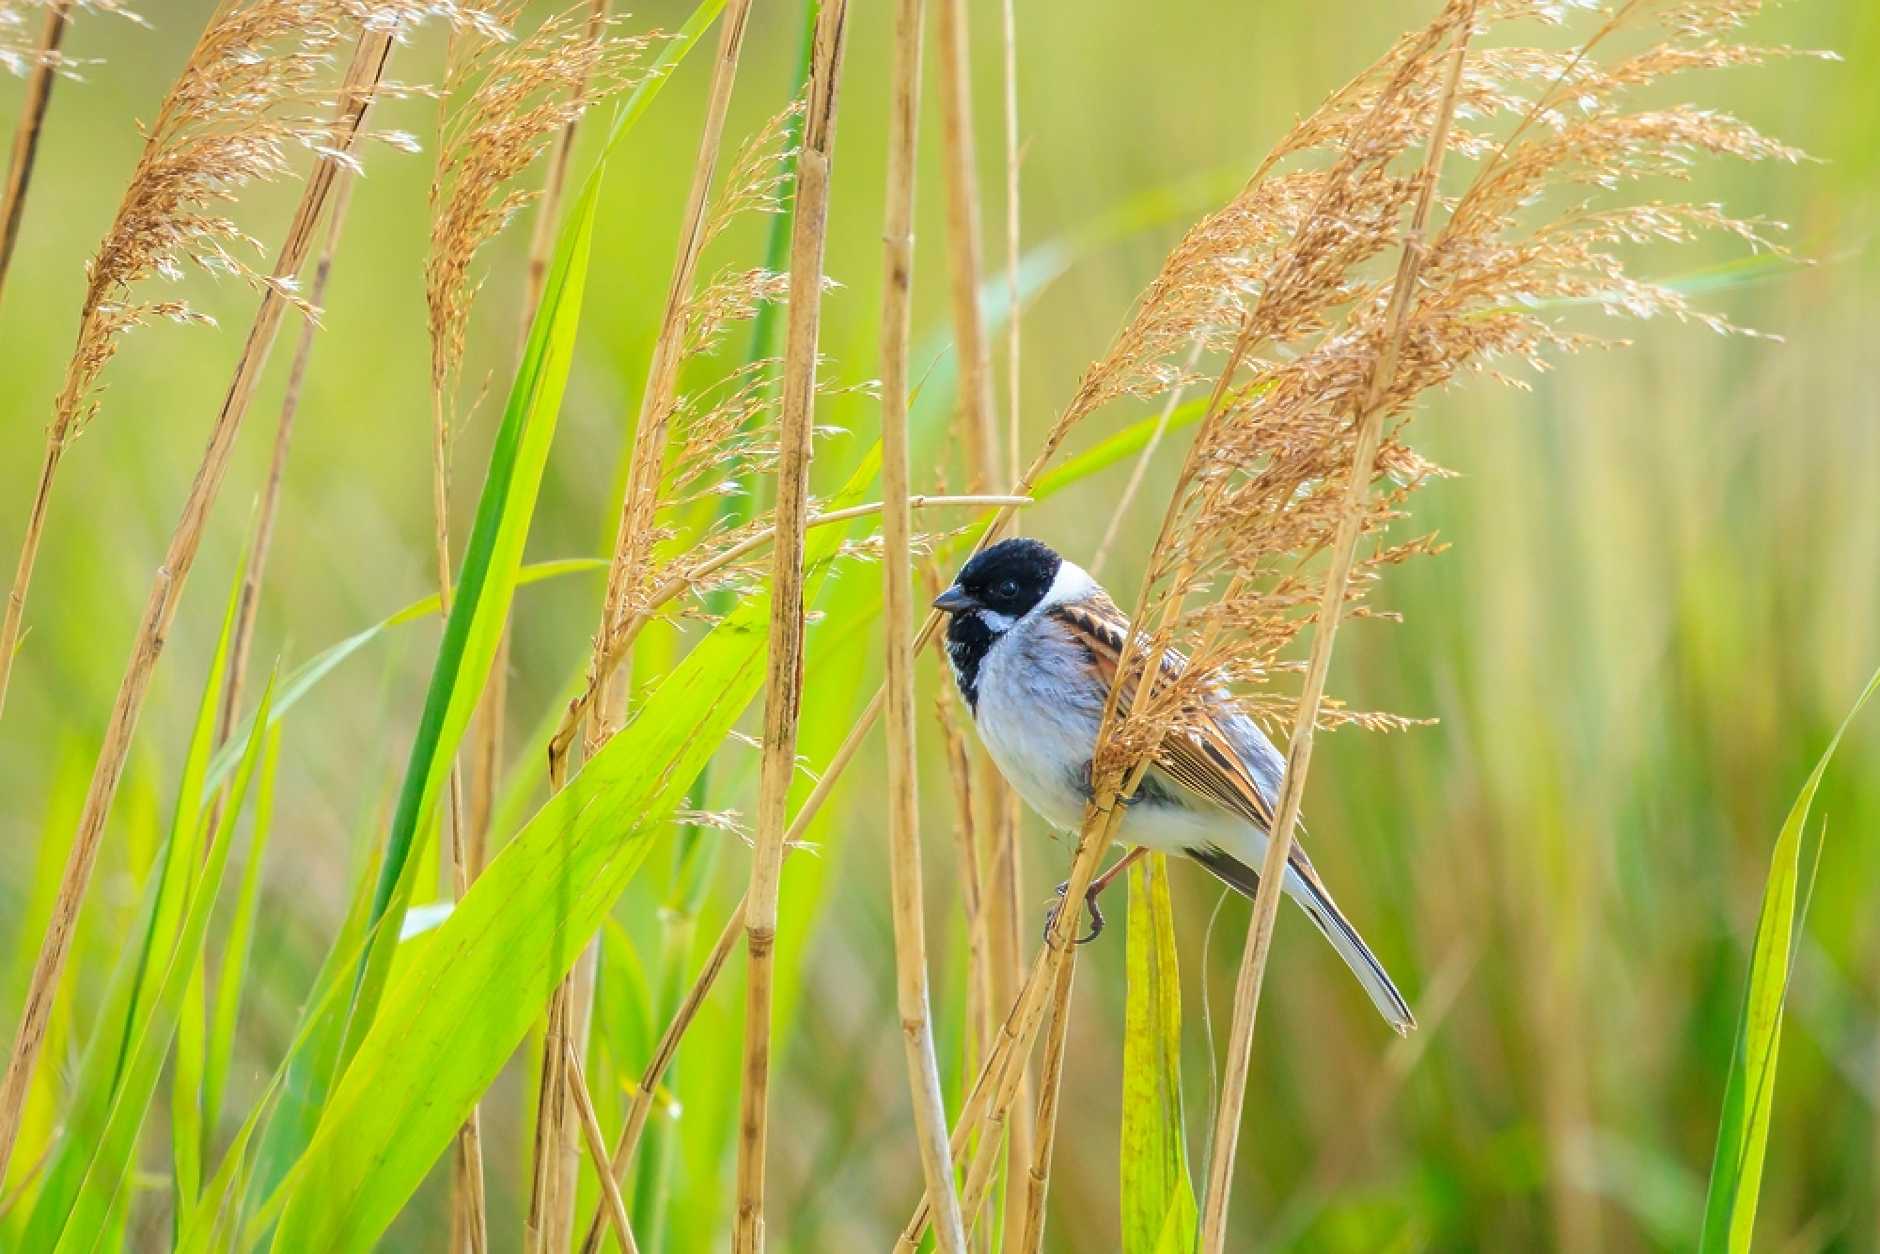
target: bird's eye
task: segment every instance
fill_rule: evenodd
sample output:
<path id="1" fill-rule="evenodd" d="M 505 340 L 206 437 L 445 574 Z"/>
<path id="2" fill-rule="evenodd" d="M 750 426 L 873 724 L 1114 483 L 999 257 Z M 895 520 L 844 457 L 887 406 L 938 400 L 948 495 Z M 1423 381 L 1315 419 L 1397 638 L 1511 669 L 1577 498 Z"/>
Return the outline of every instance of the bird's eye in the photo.
<path id="1" fill-rule="evenodd" d="M 1011 600 L 1016 598 L 1018 593 L 1018 586 L 1014 580 L 1007 579 L 1002 581 L 994 588 L 994 596 L 1001 600 Z"/>

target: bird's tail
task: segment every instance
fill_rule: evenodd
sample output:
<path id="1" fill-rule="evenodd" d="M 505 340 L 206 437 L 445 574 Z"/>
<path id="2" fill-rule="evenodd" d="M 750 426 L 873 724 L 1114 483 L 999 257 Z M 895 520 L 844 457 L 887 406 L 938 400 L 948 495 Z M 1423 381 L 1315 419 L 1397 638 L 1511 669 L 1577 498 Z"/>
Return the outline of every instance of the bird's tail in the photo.
<path id="1" fill-rule="evenodd" d="M 1401 1036 L 1417 1026 L 1408 1004 L 1381 963 L 1314 876 L 1300 874 L 1294 867 L 1289 869 L 1284 886 L 1357 977 L 1381 1015 Z M 1258 890 L 1259 872 L 1217 848 L 1190 849 L 1186 853 L 1250 901 Z"/>

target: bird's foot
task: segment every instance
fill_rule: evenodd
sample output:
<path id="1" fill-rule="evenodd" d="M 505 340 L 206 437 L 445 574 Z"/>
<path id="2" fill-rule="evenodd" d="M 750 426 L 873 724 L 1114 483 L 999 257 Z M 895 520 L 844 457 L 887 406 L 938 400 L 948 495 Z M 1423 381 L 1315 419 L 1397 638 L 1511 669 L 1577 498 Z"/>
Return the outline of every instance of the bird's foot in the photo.
<path id="1" fill-rule="evenodd" d="M 1090 933 L 1072 942 L 1081 946 L 1096 940 L 1104 930 L 1105 920 L 1097 900 L 1105 884 L 1094 881 L 1085 894 L 1085 905 L 1091 917 L 1091 928 Z M 1046 917 L 1043 934 L 1045 941 L 1049 942 L 1069 888 L 1069 882 L 1059 884 L 1055 890 L 1058 901 L 1049 910 Z"/>
<path id="2" fill-rule="evenodd" d="M 1094 761 L 1086 760 L 1079 771 L 1079 787 L 1081 794 L 1086 801 L 1095 801 L 1095 793 L 1093 777 L 1094 771 Z M 1134 806 L 1140 798 L 1140 794 L 1127 796 L 1119 794 L 1117 800 L 1126 807 Z"/>
<path id="3" fill-rule="evenodd" d="M 1085 904 L 1091 916 L 1092 929 L 1088 935 L 1074 942 L 1079 945 L 1088 944 L 1102 933 L 1105 923 L 1098 901 L 1100 894 L 1121 874 L 1145 854 L 1145 849 L 1138 847 L 1132 849 L 1108 870 L 1094 878 L 1085 892 Z M 1048 913 L 1044 933 L 1048 943 L 1069 886 L 1068 882 L 1058 886 L 1056 893 L 1059 900 Z"/>

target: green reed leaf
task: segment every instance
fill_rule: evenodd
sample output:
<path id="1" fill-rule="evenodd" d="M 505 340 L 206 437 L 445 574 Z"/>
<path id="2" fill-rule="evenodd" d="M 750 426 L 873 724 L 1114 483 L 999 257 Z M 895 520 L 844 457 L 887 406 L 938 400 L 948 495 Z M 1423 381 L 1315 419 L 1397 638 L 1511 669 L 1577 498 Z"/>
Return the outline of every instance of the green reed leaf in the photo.
<path id="1" fill-rule="evenodd" d="M 1130 868 L 1126 957 L 1127 974 L 1122 1101 L 1121 1195 L 1123 1254 L 1155 1254 L 1164 1249 L 1188 1251 L 1195 1241 L 1197 1210 L 1186 1158 L 1180 1067 L 1180 987 L 1166 857 L 1153 853 Z"/>
<path id="2" fill-rule="evenodd" d="M 1792 806 L 1777 838 L 1758 920 L 1747 987 L 1728 1076 L 1705 1208 L 1699 1254 L 1748 1254 L 1752 1244 L 1759 1192 L 1769 1133 L 1782 1022 L 1791 969 L 1800 876 L 1800 850 L 1812 803 L 1826 770 L 1850 723 L 1880 685 L 1880 673 L 1876 673 L 1826 747 Z"/>
<path id="3" fill-rule="evenodd" d="M 653 690 L 636 716 L 504 847 L 387 993 L 379 1015 L 334 1091 L 305 1155 L 284 1185 L 288 1194 L 274 1248 L 281 1254 L 370 1250 L 449 1144 L 456 1130 L 524 1038 L 546 999 L 596 931 L 685 796 L 693 780 L 762 686 L 770 598 L 748 596 Z M 813 570 L 804 592 L 813 598 L 841 546 L 842 528 L 812 531 L 805 554 Z M 833 504 L 838 508 L 857 502 L 876 471 L 879 453 L 867 459 Z"/>
<path id="4" fill-rule="evenodd" d="M 226 867 L 240 810 L 260 755 L 263 736 L 251 734 L 227 801 L 210 842 L 175 944 L 162 958 L 154 996 L 133 1020 L 121 1079 L 115 1091 L 101 1134 L 91 1149 L 90 1160 L 70 1210 L 60 1228 L 55 1254 L 92 1254 L 109 1225 L 129 1185 L 138 1139 L 149 1111 L 166 1057 L 170 1052 L 191 983 L 199 977 L 208 928 Z M 264 711 L 271 697 L 271 684 L 260 703 Z"/>

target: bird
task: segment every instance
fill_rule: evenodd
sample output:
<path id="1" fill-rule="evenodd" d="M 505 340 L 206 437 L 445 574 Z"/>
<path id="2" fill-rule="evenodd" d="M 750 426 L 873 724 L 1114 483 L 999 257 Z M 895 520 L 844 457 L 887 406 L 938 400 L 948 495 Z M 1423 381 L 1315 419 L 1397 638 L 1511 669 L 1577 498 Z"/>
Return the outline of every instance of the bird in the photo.
<path id="1" fill-rule="evenodd" d="M 992 762 L 1025 802 L 1058 832 L 1075 834 L 1092 793 L 1092 758 L 1108 694 L 1131 630 L 1128 617 L 1089 573 L 1036 539 L 1010 537 L 972 556 L 932 605 L 947 616 L 944 646 L 954 679 Z M 1257 889 L 1286 761 L 1227 690 L 1216 688 L 1199 711 L 1185 714 L 1171 730 L 1125 808 L 1118 839 L 1136 849 L 1092 885 L 1087 901 L 1092 913 L 1092 941 L 1103 927 L 1095 897 L 1117 872 L 1145 850 L 1191 859 L 1249 900 Z M 1384 967 L 1334 901 L 1297 841 L 1293 842 L 1283 886 L 1359 980 L 1378 1012 L 1401 1036 L 1416 1026 L 1411 1010 Z M 1165 675 L 1180 675 L 1188 660 L 1171 649 L 1161 664 Z"/>

